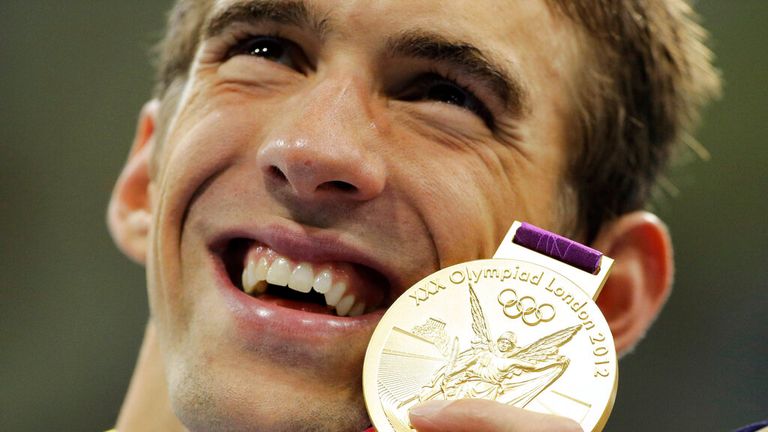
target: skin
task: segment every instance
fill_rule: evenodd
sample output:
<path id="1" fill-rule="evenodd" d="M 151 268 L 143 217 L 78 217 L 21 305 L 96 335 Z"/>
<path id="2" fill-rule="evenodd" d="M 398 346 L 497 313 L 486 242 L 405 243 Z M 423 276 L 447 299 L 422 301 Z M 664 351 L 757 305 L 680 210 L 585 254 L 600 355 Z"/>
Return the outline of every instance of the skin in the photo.
<path id="1" fill-rule="evenodd" d="M 579 65 L 577 41 L 569 24 L 549 10 L 543 1 L 455 1 L 449 9 L 440 1 L 316 1 L 311 4 L 331 25 L 323 37 L 309 28 L 268 23 L 238 25 L 235 30 L 261 35 L 275 30 L 301 47 L 313 68 L 305 72 L 291 62 L 244 55 L 228 57 L 234 37 L 229 29 L 201 43 L 180 101 L 163 137 L 156 136 L 157 103 L 148 105 L 140 121 L 136 144 L 114 194 L 109 216 L 113 237 L 128 255 L 146 264 L 152 320 L 145 346 L 119 425 L 122 430 L 140 430 L 154 420 L 169 430 L 176 417 L 191 431 L 240 430 L 363 430 L 369 423 L 362 397 L 361 372 L 366 347 L 380 311 L 355 319 L 337 319 L 344 330 L 322 333 L 309 328 L 282 328 L 250 322 L 227 299 L 211 243 L 233 229 L 261 241 L 272 236 L 296 238 L 306 249 L 280 243 L 279 252 L 289 257 L 304 255 L 317 238 L 338 242 L 358 254 L 371 256 L 390 277 L 389 296 L 395 296 L 426 275 L 451 264 L 491 256 L 513 219 L 525 220 L 551 230 L 570 223 L 560 210 L 562 179 L 570 150 L 566 141 L 570 87 Z M 626 271 L 614 270 L 629 292 L 642 292 L 628 300 L 624 294 L 610 298 L 607 307 L 635 333 L 617 335 L 617 347 L 626 348 L 640 337 L 665 300 L 671 274 L 669 243 L 661 223 L 645 213 L 607 227 L 597 241 L 616 255 L 632 252 L 640 264 Z M 427 31 L 474 44 L 514 76 L 525 90 L 523 108 L 505 106 L 486 83 L 448 64 L 385 53 L 387 39 L 407 31 Z M 573 421 L 528 413 L 483 400 L 413 413 L 414 427 L 425 430 L 575 430 Z M 494 114 L 493 128 L 472 110 L 421 94 L 414 101 L 395 90 L 432 70 L 457 78 Z M 637 253 L 634 241 L 619 243 L 641 228 L 660 238 Z M 659 271 L 650 284 L 643 272 L 649 262 Z M 167 381 L 168 396 L 148 384 Z M 272 317 L 277 324 L 289 312 L 279 311 Z M 221 0 L 214 10 L 227 8 L 233 1 Z M 643 307 L 639 320 L 632 311 L 639 305 Z M 445 419 L 452 419 L 456 429 L 446 428 Z M 324 324 L 325 316 L 308 317 Z M 504 411 L 490 421 L 489 413 Z"/>

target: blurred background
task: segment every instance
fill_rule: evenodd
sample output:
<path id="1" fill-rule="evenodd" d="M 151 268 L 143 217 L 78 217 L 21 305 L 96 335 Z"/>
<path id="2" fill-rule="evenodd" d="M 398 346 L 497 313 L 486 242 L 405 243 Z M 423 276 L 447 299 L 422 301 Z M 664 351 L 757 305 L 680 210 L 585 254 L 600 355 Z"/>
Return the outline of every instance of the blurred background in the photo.
<path id="1" fill-rule="evenodd" d="M 112 426 L 127 387 L 148 314 L 142 269 L 121 256 L 112 244 L 105 227 L 104 215 L 111 188 L 128 152 L 137 113 L 150 94 L 152 75 L 148 51 L 161 34 L 170 0 L 90 1 L 2 0 L 0 8 L 0 431 L 102 431 Z M 622 361 L 617 402 L 607 430 L 649 431 L 728 430 L 768 417 L 768 178 L 768 129 L 768 0 L 699 0 L 697 7 L 712 35 L 712 44 L 725 77 L 725 98 L 708 110 L 698 138 L 711 153 L 711 161 L 691 163 L 672 172 L 678 195 L 658 201 L 654 209 L 669 223 L 676 247 L 678 267 L 674 294 L 646 341 Z"/>

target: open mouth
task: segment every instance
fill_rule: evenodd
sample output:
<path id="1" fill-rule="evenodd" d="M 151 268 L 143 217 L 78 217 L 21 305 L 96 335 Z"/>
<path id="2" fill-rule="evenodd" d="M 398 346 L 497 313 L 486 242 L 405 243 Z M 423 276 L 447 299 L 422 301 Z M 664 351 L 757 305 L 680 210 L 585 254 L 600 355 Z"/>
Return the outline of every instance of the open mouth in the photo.
<path id="1" fill-rule="evenodd" d="M 382 274 L 374 269 L 361 264 L 346 262 L 314 262 L 300 261 L 278 253 L 269 247 L 254 240 L 245 238 L 237 238 L 227 241 L 221 250 L 220 255 L 232 285 L 250 296 L 279 306 L 313 313 L 352 317 L 363 315 L 389 306 L 392 302 L 390 284 Z"/>

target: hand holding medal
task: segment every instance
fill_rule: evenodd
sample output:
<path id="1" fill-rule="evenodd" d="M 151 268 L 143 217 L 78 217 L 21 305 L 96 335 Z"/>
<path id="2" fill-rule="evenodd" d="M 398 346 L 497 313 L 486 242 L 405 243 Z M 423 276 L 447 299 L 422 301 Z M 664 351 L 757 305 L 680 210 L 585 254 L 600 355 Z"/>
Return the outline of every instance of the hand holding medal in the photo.
<path id="1" fill-rule="evenodd" d="M 396 301 L 382 319 L 374 333 L 366 354 L 363 381 L 365 399 L 371 420 L 378 431 L 412 431 L 408 415 L 410 409 L 423 402 L 462 399 L 487 399 L 526 410 L 572 418 L 586 431 L 602 431 L 613 405 L 617 386 L 617 357 L 610 330 L 595 301 L 614 261 L 589 248 L 525 223 L 515 222 L 493 258 L 454 265 L 430 275 L 413 286 Z"/>

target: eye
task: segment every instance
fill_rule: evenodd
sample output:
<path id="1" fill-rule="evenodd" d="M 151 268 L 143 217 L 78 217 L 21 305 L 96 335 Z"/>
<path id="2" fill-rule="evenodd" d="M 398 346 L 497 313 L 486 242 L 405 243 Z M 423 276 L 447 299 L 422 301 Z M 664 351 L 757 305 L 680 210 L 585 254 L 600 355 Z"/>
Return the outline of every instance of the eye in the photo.
<path id="1" fill-rule="evenodd" d="M 468 97 L 465 91 L 457 86 L 446 83 L 435 83 L 434 85 L 430 86 L 426 92 L 425 99 L 432 100 L 462 107 L 466 106 Z"/>
<path id="2" fill-rule="evenodd" d="M 402 100 L 411 101 L 433 101 L 453 105 L 471 112 L 481 118 L 489 128 L 493 126 L 493 116 L 486 106 L 469 90 L 452 80 L 435 73 L 430 73 L 418 77 L 404 93 L 401 97 Z"/>
<path id="3" fill-rule="evenodd" d="M 245 37 L 236 43 L 228 52 L 226 58 L 228 59 L 236 56 L 243 55 L 262 58 L 266 60 L 282 64 L 302 72 L 304 71 L 308 63 L 305 56 L 300 48 L 294 43 L 286 39 L 277 36 L 263 35 Z"/>

